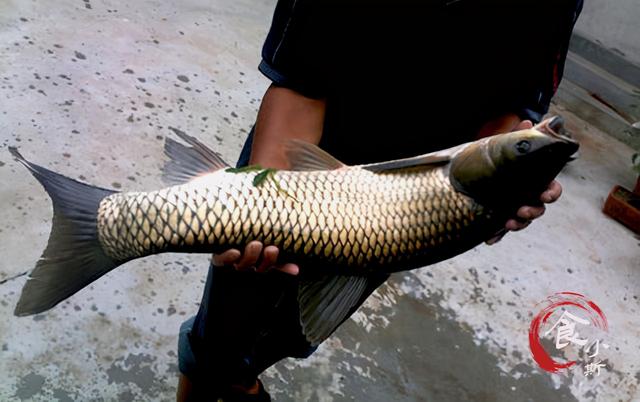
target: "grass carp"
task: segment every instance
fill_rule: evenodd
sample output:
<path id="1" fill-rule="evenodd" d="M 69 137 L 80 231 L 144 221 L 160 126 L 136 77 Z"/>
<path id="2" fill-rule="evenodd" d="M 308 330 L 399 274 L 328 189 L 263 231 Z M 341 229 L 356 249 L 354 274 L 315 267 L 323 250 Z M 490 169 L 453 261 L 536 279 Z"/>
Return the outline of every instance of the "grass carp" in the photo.
<path id="1" fill-rule="evenodd" d="M 452 257 L 472 248 L 495 235 L 521 205 L 531 205 L 577 150 L 579 144 L 562 134 L 562 119 L 552 118 L 530 129 L 490 137 L 445 150 L 410 158 L 359 166 L 346 166 L 314 145 L 300 142 L 291 143 L 288 150 L 291 170 L 279 171 L 252 166 L 245 168 L 230 168 L 220 157 L 197 140 L 178 130 L 173 130 L 187 145 L 168 138 L 164 149 L 170 160 L 165 164 L 164 178 L 175 185 L 157 191 L 122 193 L 81 183 L 26 161 L 15 148 L 9 148 L 14 156 L 25 165 L 51 196 L 54 211 L 52 229 L 47 247 L 25 285 L 15 311 L 20 316 L 38 313 L 49 309 L 116 267 L 133 259 L 164 252 L 220 252 L 229 248 L 242 248 L 253 239 L 279 247 L 282 260 L 298 263 L 301 268 L 299 292 L 300 318 L 304 333 L 311 343 L 318 344 L 335 329 L 361 297 L 372 274 L 418 268 Z"/>

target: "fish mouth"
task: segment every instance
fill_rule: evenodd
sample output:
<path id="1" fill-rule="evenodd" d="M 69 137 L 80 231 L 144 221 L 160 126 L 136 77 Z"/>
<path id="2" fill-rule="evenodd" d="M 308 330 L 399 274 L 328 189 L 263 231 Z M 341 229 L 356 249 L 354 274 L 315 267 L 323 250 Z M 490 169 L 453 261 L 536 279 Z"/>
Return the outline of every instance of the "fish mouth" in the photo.
<path id="1" fill-rule="evenodd" d="M 552 145 L 553 152 L 559 154 L 565 155 L 568 161 L 576 159 L 579 148 L 579 143 L 574 139 L 572 137 L 570 133 L 564 126 L 564 119 L 560 116 L 553 116 L 553 117 L 546 119 L 534 127 L 537 130 L 557 140 Z"/>

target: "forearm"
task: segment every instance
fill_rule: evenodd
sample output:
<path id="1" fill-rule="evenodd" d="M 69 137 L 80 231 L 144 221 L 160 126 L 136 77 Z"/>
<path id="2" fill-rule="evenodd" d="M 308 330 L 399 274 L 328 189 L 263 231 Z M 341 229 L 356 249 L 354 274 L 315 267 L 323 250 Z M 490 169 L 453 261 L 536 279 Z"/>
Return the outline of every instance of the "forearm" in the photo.
<path id="1" fill-rule="evenodd" d="M 250 164 L 258 164 L 262 166 L 283 169 L 290 168 L 283 148 L 288 139 L 298 139 L 317 144 L 321 140 L 326 107 L 326 101 L 308 98 L 292 90 L 272 85 L 268 89 L 263 98 L 257 118 L 250 160 Z"/>

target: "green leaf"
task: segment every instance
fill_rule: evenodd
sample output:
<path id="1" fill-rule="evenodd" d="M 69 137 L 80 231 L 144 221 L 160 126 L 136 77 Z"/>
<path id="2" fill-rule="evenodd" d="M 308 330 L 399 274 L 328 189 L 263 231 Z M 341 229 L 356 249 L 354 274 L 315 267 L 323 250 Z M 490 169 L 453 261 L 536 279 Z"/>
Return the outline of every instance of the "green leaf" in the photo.
<path id="1" fill-rule="evenodd" d="M 263 170 L 263 168 L 259 165 L 248 165 L 250 166 L 246 166 L 237 168 L 227 168 L 225 171 L 229 173 L 246 173 L 250 172 Z"/>
<path id="2" fill-rule="evenodd" d="M 297 199 L 282 188 L 277 180 L 275 176 L 277 169 L 269 168 L 264 169 L 254 176 L 253 182 L 252 182 L 255 187 L 262 185 L 268 180 L 273 184 L 278 191 L 280 193 L 297 201 Z"/>
<path id="3" fill-rule="evenodd" d="M 253 185 L 257 187 L 264 183 L 267 178 L 275 172 L 275 170 L 273 169 L 264 169 L 255 176 L 253 180 Z"/>

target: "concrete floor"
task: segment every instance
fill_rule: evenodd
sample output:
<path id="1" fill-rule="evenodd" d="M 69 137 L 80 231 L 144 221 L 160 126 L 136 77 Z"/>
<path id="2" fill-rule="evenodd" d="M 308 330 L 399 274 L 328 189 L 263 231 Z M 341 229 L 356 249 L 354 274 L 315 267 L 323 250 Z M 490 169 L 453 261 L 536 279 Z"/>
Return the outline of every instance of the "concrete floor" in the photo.
<path id="1" fill-rule="evenodd" d="M 189 0 L 180 2 L 95 0 L 22 1 L 0 0 L 0 343 L 0 400 L 172 400 L 177 376 L 176 343 L 179 324 L 196 311 L 206 273 L 207 257 L 170 254 L 135 261 L 109 274 L 49 312 L 24 319 L 11 316 L 25 277 L 21 274 L 33 267 L 47 241 L 51 223 L 51 201 L 31 176 L 11 158 L 5 147 L 14 144 L 30 159 L 62 173 L 98 185 L 125 190 L 155 189 L 161 185 L 162 148 L 168 125 L 178 127 L 204 140 L 231 162 L 236 158 L 268 82 L 256 70 L 261 43 L 269 24 L 274 1 L 240 0 Z M 556 106 L 582 145 L 581 157 L 560 176 L 565 192 L 561 200 L 526 231 L 510 235 L 494 247 L 482 246 L 452 260 L 416 271 L 397 275 L 308 360 L 281 362 L 263 376 L 276 401 L 499 400 L 640 400 L 640 331 L 637 320 L 640 309 L 640 240 L 629 231 L 601 214 L 600 209 L 609 189 L 617 183 L 632 187 L 634 178 L 630 168 L 631 150 Z M 598 377 L 585 377 L 579 370 L 552 375 L 538 369 L 529 353 L 527 331 L 537 303 L 558 290 L 583 292 L 600 305 L 609 319 L 607 369 Z"/>

